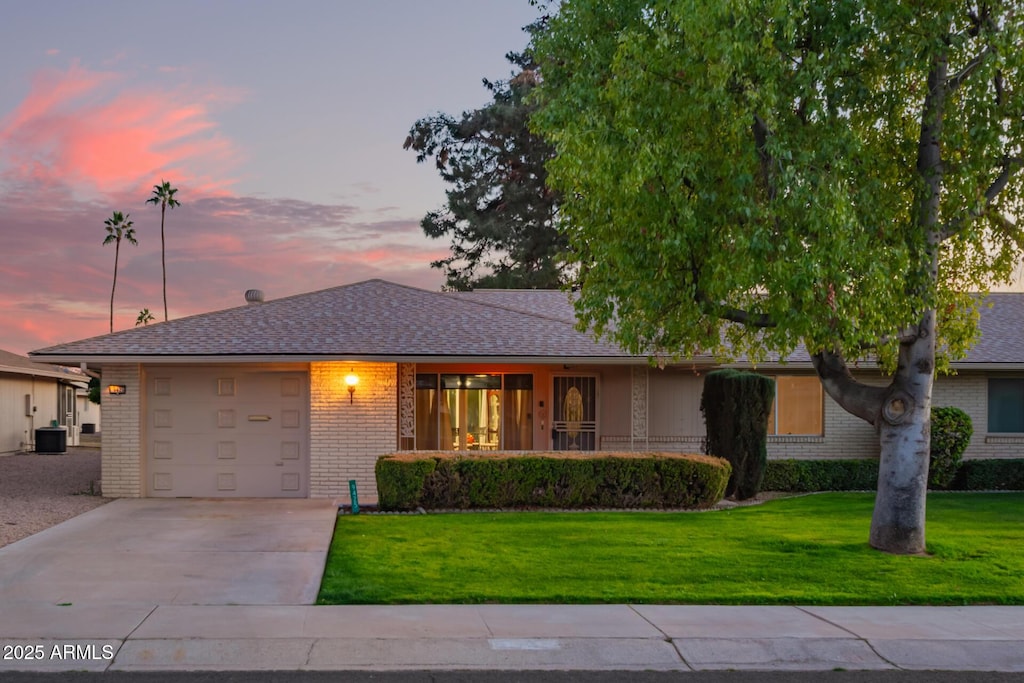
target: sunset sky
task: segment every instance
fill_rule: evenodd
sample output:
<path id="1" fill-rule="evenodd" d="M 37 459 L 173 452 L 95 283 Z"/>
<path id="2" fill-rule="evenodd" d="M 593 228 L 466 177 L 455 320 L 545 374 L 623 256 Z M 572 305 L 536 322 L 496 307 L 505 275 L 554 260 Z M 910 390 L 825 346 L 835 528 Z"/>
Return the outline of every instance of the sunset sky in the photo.
<path id="1" fill-rule="evenodd" d="M 416 165 L 414 155 L 401 147 L 413 121 L 439 111 L 456 114 L 488 102 L 480 78 L 505 79 L 511 70 L 503 55 L 527 44 L 522 28 L 538 14 L 526 0 L 316 0 L 270 1 L 184 0 L 170 4 L 112 0 L 23 2 L 0 0 L 0 284 L 0 349 L 18 353 L 107 332 L 114 246 L 103 246 L 105 220 L 116 210 L 130 213 L 140 246 L 122 244 L 115 304 L 115 329 L 131 328 L 143 307 L 161 319 L 159 208 L 144 203 L 161 178 L 176 185 L 181 206 L 167 213 L 168 298 L 171 318 L 240 305 L 244 289 L 261 288 L 270 299 L 377 277 L 433 289 L 444 280 L 428 263 L 448 253 L 448 243 L 424 238 L 418 224 L 425 212 L 444 204 L 444 188 L 431 164 Z"/>

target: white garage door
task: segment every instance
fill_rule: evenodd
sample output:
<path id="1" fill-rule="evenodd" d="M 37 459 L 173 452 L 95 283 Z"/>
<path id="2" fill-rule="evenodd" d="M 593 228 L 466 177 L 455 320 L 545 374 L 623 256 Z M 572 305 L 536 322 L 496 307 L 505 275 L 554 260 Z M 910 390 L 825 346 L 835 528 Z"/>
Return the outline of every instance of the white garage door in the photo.
<path id="1" fill-rule="evenodd" d="M 230 368 L 209 369 L 147 368 L 146 375 L 147 452 L 146 461 L 147 495 L 158 497 L 307 497 L 309 472 L 308 379 L 307 371 L 276 371 Z"/>

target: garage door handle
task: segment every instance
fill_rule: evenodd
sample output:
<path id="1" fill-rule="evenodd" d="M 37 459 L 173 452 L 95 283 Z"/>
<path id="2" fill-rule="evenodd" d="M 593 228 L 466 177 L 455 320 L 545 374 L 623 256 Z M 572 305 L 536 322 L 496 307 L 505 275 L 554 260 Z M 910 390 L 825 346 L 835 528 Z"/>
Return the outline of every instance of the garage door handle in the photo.
<path id="1" fill-rule="evenodd" d="M 283 467 L 284 462 L 277 462 L 276 461 L 275 466 L 282 467 Z"/>
<path id="2" fill-rule="evenodd" d="M 253 421 L 266 422 L 271 420 L 271 416 L 267 415 L 248 415 L 248 421 Z"/>

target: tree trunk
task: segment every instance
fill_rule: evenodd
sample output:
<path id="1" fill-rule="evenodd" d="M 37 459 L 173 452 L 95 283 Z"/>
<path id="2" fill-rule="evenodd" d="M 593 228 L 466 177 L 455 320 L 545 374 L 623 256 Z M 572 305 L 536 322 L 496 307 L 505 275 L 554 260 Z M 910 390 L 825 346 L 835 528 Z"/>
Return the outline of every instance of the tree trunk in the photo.
<path id="1" fill-rule="evenodd" d="M 889 387 L 876 387 L 863 384 L 852 378 L 842 356 L 825 352 L 814 355 L 813 362 L 825 390 L 842 408 L 874 425 L 879 433 L 880 457 L 877 491 L 869 539 L 871 547 L 897 555 L 919 553 L 925 551 L 925 514 L 930 448 L 930 415 L 935 353 L 935 311 L 925 312 L 919 325 L 901 341 L 897 368 Z"/>
<path id="2" fill-rule="evenodd" d="M 120 239 L 115 242 L 115 259 L 113 280 L 110 303 L 110 333 L 114 332 L 113 331 L 114 301 L 116 286 L 118 264 L 119 248 Z"/>
<path id="3" fill-rule="evenodd" d="M 161 206 L 161 253 L 162 275 L 162 281 L 163 303 L 164 308 L 165 322 L 168 320 L 168 313 L 166 289 L 166 272 L 164 224 L 166 207 L 166 199 Z"/>
<path id="4" fill-rule="evenodd" d="M 935 313 L 929 310 L 924 316 L 917 335 L 913 340 L 901 344 L 898 368 L 884 400 L 877 423 L 881 448 L 878 484 L 869 540 L 873 547 L 887 552 L 901 554 L 922 553 L 925 549 L 925 516 L 930 446 L 930 416 L 935 354 Z"/>

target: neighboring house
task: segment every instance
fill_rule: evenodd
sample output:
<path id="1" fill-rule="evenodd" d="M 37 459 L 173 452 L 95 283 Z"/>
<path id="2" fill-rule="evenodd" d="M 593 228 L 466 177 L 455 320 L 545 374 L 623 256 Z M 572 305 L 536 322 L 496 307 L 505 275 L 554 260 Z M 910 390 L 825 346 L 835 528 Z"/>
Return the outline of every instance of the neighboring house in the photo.
<path id="1" fill-rule="evenodd" d="M 80 428 L 76 403 L 76 391 L 87 385 L 88 377 L 67 369 L 45 363 L 34 362 L 26 357 L 0 350 L 0 453 L 10 453 L 22 450 L 31 451 L 35 446 L 35 428 L 50 427 L 53 421 L 67 428 L 67 445 L 77 445 Z"/>
<path id="2" fill-rule="evenodd" d="M 80 429 L 80 433 L 99 433 L 101 426 L 101 406 L 93 403 L 89 399 L 89 390 L 87 385 L 83 388 L 77 388 L 76 393 L 77 417 Z"/>
<path id="3" fill-rule="evenodd" d="M 136 328 L 33 352 L 35 359 L 80 365 L 102 372 L 103 412 L 102 487 L 106 496 L 209 496 L 342 497 L 354 478 L 365 500 L 375 498 L 374 464 L 377 456 L 397 450 L 455 449 L 478 452 L 571 449 L 700 451 L 705 430 L 699 409 L 703 374 L 717 366 L 711 358 L 697 358 L 660 369 L 577 330 L 568 294 L 555 291 L 489 291 L 440 293 L 374 280 Z M 971 414 L 976 428 L 967 457 L 1024 456 L 1024 295 L 996 293 L 982 313 L 982 338 L 968 358 L 956 365 L 958 375 L 936 380 L 935 405 L 957 405 Z M 842 411 L 821 389 L 806 355 L 756 368 L 778 379 L 778 394 L 771 420 L 770 457 L 858 458 L 878 456 L 874 428 Z M 878 371 L 867 367 L 857 373 L 864 381 L 884 383 Z"/>

